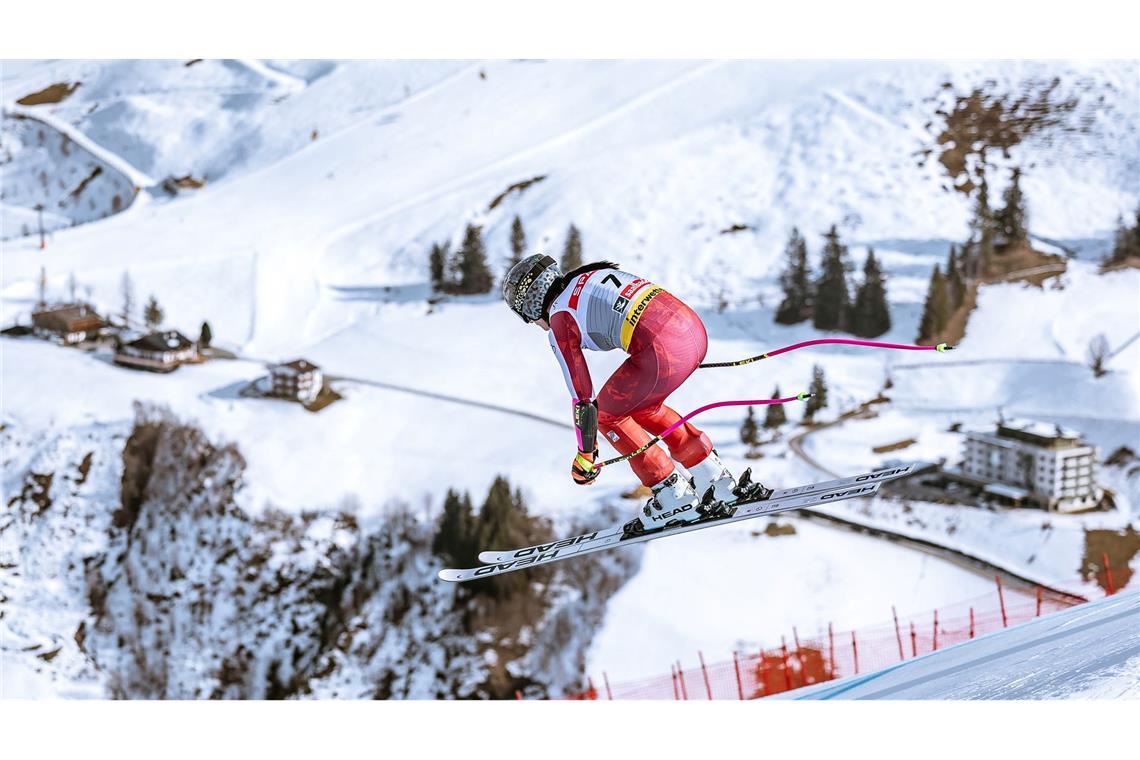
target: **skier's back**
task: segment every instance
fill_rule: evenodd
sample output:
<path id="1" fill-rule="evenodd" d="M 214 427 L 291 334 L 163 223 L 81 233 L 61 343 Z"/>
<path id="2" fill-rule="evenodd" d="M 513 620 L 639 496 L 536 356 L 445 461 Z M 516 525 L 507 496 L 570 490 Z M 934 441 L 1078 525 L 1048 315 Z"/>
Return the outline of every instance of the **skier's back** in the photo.
<path id="1" fill-rule="evenodd" d="M 573 403 L 579 450 L 571 467 L 574 481 L 585 486 L 598 477 L 596 432 L 600 429 L 622 455 L 633 453 L 680 420 L 680 416 L 663 402 L 696 370 L 707 352 L 707 335 L 700 317 L 684 303 L 660 287 L 609 262 L 589 264 L 563 274 L 550 256 L 527 256 L 511 268 L 503 282 L 503 299 L 526 322 L 534 322 L 550 332 L 550 343 L 561 366 Z M 633 470 L 654 495 L 628 527 L 634 532 L 697 519 L 699 499 L 712 487 L 715 501 L 731 501 L 736 483 L 715 452 L 708 436 L 690 423 L 682 424 L 664 438 L 669 455 L 655 445 L 629 460 Z M 595 395 L 592 380 L 581 349 L 605 351 L 621 349 L 630 355 Z M 694 484 L 679 474 L 673 459 L 693 475 Z"/>

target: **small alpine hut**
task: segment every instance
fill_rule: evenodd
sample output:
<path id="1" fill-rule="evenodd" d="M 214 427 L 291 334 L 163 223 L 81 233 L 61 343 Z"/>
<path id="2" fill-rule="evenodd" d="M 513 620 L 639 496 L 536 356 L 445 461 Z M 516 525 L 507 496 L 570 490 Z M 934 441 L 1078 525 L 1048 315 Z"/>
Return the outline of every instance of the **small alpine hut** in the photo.
<path id="1" fill-rule="evenodd" d="M 277 365 L 271 368 L 272 396 L 291 399 L 306 403 L 313 403 L 320 394 L 323 384 L 323 373 L 320 367 L 304 359 L 297 359 Z"/>
<path id="2" fill-rule="evenodd" d="M 107 324 L 88 304 L 76 303 L 47 307 L 32 313 L 33 332 L 40 337 L 57 339 L 66 344 L 74 344 L 97 337 L 99 332 Z"/>
<path id="3" fill-rule="evenodd" d="M 170 372 L 177 368 L 182 362 L 195 360 L 198 354 L 196 344 L 176 330 L 169 330 L 149 334 L 128 343 L 121 344 L 115 353 L 114 361 L 120 365 L 157 372 Z"/>

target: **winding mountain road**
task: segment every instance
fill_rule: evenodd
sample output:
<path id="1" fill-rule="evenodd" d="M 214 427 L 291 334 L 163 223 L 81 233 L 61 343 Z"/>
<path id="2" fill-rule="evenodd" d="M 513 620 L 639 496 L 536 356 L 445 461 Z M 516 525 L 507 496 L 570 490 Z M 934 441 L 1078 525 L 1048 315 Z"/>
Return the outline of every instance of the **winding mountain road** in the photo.
<path id="1" fill-rule="evenodd" d="M 1070 592 L 1050 586 L 965 552 L 943 546 L 934 542 L 910 537 L 879 527 L 840 517 L 814 509 L 803 509 L 798 512 L 809 519 L 819 519 L 850 530 L 876 536 L 944 560 L 986 579 L 991 579 L 997 574 L 1007 586 L 1032 590 L 1040 587 L 1058 594 L 1080 598 Z M 842 476 L 828 468 L 804 450 L 803 443 L 807 437 L 822 430 L 842 424 L 848 420 L 862 416 L 869 408 L 869 404 L 864 404 L 857 409 L 840 416 L 836 419 L 802 431 L 789 440 L 788 447 L 794 454 L 811 467 L 829 478 L 836 478 Z"/>

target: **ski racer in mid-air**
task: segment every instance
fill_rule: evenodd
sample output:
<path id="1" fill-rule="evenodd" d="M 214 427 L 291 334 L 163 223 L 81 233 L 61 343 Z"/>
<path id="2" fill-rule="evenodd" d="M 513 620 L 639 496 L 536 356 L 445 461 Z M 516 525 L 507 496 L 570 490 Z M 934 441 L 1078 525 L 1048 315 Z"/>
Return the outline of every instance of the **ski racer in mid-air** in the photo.
<path id="1" fill-rule="evenodd" d="M 622 455 L 633 453 L 680 420 L 680 416 L 664 402 L 699 367 L 707 352 L 707 333 L 699 316 L 679 299 L 645 279 L 621 270 L 609 261 L 588 264 L 563 274 L 551 256 L 532 255 L 515 264 L 504 278 L 502 294 L 507 304 L 524 322 L 533 323 L 548 331 L 551 345 L 570 391 L 579 446 L 570 470 L 575 483 L 589 486 L 599 474 L 597 436 L 599 429 Z M 719 458 L 708 436 L 688 421 L 663 438 L 670 455 L 655 445 L 629 460 L 634 473 L 654 494 L 625 529 L 634 534 L 701 519 L 704 505 L 733 502 L 737 482 Z M 630 354 L 596 394 L 582 348 L 600 351 L 620 349 Z M 692 482 L 677 471 L 674 460 L 692 474 Z"/>

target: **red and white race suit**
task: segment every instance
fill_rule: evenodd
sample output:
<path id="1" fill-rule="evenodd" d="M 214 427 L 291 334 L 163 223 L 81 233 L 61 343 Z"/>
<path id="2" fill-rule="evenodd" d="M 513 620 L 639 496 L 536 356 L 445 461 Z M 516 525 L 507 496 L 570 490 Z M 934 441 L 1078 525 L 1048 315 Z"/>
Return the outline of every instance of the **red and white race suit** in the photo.
<path id="1" fill-rule="evenodd" d="M 678 413 L 663 403 L 697 368 L 707 352 L 707 332 L 698 315 L 676 297 L 643 278 L 611 267 L 586 272 L 572 279 L 549 306 L 550 341 L 574 401 L 594 399 L 592 379 L 581 348 L 602 351 L 622 349 L 630 355 L 596 394 L 599 429 L 621 454 L 633 452 L 680 419 Z M 713 447 L 707 435 L 688 422 L 664 438 L 672 459 L 689 468 L 706 458 Z M 655 446 L 629 461 L 642 483 L 651 487 L 672 473 L 674 465 L 660 447 Z"/>

